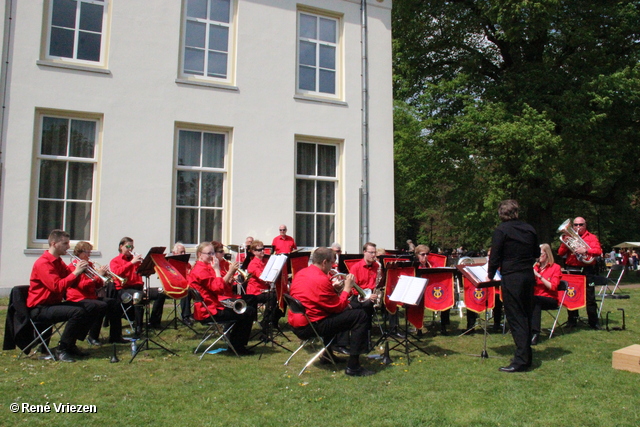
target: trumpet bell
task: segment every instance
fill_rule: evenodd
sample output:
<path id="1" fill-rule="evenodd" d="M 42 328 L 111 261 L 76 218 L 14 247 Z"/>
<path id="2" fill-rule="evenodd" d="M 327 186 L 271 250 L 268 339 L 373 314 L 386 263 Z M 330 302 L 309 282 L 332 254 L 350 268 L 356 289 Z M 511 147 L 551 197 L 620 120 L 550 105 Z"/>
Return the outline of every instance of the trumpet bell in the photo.
<path id="1" fill-rule="evenodd" d="M 220 301 L 223 306 L 233 309 L 233 311 L 237 314 L 242 314 L 246 311 L 247 307 L 247 302 L 242 299 L 238 299 L 234 300 L 230 299 L 228 299 Z"/>

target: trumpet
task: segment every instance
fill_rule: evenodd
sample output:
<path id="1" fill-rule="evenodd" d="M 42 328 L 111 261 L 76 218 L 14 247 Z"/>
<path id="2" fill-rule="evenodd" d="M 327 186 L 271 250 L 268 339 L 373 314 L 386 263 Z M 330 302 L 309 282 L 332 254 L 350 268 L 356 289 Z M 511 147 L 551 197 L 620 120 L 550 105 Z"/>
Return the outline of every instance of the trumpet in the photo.
<path id="1" fill-rule="evenodd" d="M 583 248 L 588 251 L 590 247 L 580 236 L 576 231 L 571 228 L 571 219 L 567 219 L 558 227 L 557 232 L 560 233 L 559 240 L 569 248 L 579 261 L 585 264 L 591 264 L 595 261 L 595 257 L 587 254 L 582 255 L 575 252 L 578 248 Z"/>
<path id="2" fill-rule="evenodd" d="M 247 305 L 246 301 L 242 299 L 234 299 L 236 300 L 228 299 L 224 299 L 226 300 L 221 300 L 220 303 L 225 307 L 233 309 L 233 311 L 237 314 L 242 314 L 246 311 Z"/>
<path id="3" fill-rule="evenodd" d="M 330 270 L 329 273 L 332 284 L 338 293 L 342 292 L 345 286 L 346 274 L 338 272 L 337 270 Z M 358 301 L 363 302 L 369 299 L 372 293 L 371 289 L 364 289 L 362 288 L 354 282 L 352 285 L 358 294 Z"/>
<path id="4" fill-rule="evenodd" d="M 83 274 L 89 278 L 90 280 L 94 280 L 99 278 L 103 283 L 105 285 L 109 284 L 113 282 L 113 278 L 103 276 L 99 273 L 90 260 L 86 260 L 88 264 Z M 73 261 L 74 265 L 83 260 L 72 253 L 69 254 Z M 101 268 L 98 264 L 97 269 Z"/>
<path id="5" fill-rule="evenodd" d="M 112 272 L 109 266 L 107 264 L 106 269 L 106 273 L 109 278 L 110 278 L 112 282 L 114 278 L 115 279 L 118 280 L 121 284 L 123 287 L 128 279 L 119 276 Z M 97 263 L 94 263 L 94 266 L 99 269 L 101 268 L 101 265 Z"/>

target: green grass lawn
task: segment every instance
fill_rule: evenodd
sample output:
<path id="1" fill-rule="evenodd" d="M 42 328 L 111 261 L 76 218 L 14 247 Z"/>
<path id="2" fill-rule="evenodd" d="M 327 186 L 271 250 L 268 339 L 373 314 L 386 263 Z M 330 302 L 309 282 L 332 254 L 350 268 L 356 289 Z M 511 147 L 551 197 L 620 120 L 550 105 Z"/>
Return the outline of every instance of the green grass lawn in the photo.
<path id="1" fill-rule="evenodd" d="M 112 349 L 109 345 L 93 350 L 90 358 L 74 363 L 61 363 L 18 357 L 18 350 L 0 353 L 2 372 L 0 383 L 0 425 L 144 425 L 343 426 L 640 426 L 640 374 L 615 370 L 611 367 L 613 351 L 640 342 L 639 329 L 640 289 L 630 289 L 628 300 L 606 300 L 603 313 L 610 311 L 610 326 L 621 326 L 620 307 L 626 311 L 626 331 L 593 331 L 584 327 L 543 340 L 534 350 L 534 367 L 530 372 L 509 374 L 499 372 L 498 367 L 507 365 L 514 349 L 511 335 L 490 334 L 487 343 L 489 360 L 471 356 L 482 352 L 484 336 L 446 336 L 427 334 L 420 343 L 431 355 L 413 353 L 410 366 L 401 353 L 391 352 L 394 364 L 385 366 L 370 358 L 364 364 L 378 373 L 372 377 L 354 378 L 345 376 L 342 369 L 335 371 L 332 365 L 313 365 L 300 378 L 296 375 L 309 357 L 309 353 L 297 354 L 288 367 L 283 365 L 289 353 L 277 347 L 259 346 L 257 355 L 240 358 L 223 353 L 207 356 L 201 361 L 191 353 L 199 341 L 187 327 L 167 330 L 155 340 L 177 352 L 178 357 L 161 350 L 142 351 L 131 364 L 130 346 L 118 346 L 120 363 L 109 363 Z M 97 414 L 49 413 L 11 413 L 11 403 L 38 405 L 69 404 L 96 405 Z M 452 328 L 462 327 L 466 320 L 452 314 Z M 294 350 L 298 342 L 291 332 L 286 333 L 292 341 L 283 343 Z M 543 313 L 543 327 L 550 327 L 552 319 Z M 5 308 L 0 313 L 2 326 L 6 313 Z"/>

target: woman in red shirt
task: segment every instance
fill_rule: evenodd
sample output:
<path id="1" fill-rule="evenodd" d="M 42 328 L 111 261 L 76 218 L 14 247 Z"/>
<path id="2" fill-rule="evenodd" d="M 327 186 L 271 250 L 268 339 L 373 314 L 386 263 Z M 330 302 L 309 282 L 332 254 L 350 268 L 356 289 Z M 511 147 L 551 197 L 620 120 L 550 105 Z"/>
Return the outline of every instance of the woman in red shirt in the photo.
<path id="1" fill-rule="evenodd" d="M 116 275 L 124 279 L 124 281 L 115 280 L 115 286 L 117 293 L 117 300 L 121 302 L 122 294 L 126 292 L 133 294 L 134 291 L 143 291 L 143 279 L 137 272 L 143 259 L 142 256 L 133 252 L 134 246 L 134 242 L 132 238 L 128 237 L 123 237 L 119 244 L 119 255 L 114 258 L 110 261 L 110 270 Z M 134 336 L 139 338 L 142 334 L 142 327 L 144 320 L 144 308 L 141 304 L 134 307 L 135 317 L 135 331 Z"/>
<path id="2" fill-rule="evenodd" d="M 532 317 L 532 340 L 531 345 L 537 345 L 541 327 L 541 311 L 558 308 L 557 289 L 560 282 L 561 269 L 559 265 L 554 262 L 553 254 L 548 244 L 540 245 L 541 251 L 541 255 L 534 267 L 534 272 L 536 279 L 536 284 L 534 290 L 534 307 Z"/>

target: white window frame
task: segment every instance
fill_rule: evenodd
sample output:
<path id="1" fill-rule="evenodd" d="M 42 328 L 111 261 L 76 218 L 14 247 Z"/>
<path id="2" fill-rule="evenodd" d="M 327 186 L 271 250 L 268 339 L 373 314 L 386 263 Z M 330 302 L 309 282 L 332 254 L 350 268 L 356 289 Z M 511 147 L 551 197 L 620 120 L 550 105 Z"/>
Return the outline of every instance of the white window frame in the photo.
<path id="1" fill-rule="evenodd" d="M 106 59 L 107 55 L 109 19 L 111 7 L 111 0 L 76 0 L 76 17 L 74 31 L 73 53 L 72 57 L 55 56 L 50 54 L 51 40 L 51 36 L 53 27 L 53 5 L 56 0 L 47 0 L 47 10 L 46 8 L 47 24 L 46 41 L 44 45 L 44 51 L 42 57 L 47 61 L 58 62 L 83 66 L 94 67 L 102 67 L 106 66 Z M 79 43 L 80 31 L 97 34 L 91 31 L 80 30 L 80 10 L 83 4 L 95 4 L 103 6 L 102 26 L 100 34 L 101 38 L 100 43 L 100 59 L 97 61 L 81 59 L 77 58 Z"/>
<path id="2" fill-rule="evenodd" d="M 67 229 L 66 224 L 66 203 L 81 202 L 91 204 L 91 211 L 89 231 L 89 237 L 81 239 L 75 239 L 71 236 L 72 244 L 81 240 L 97 241 L 96 226 L 99 194 L 97 182 L 100 171 L 99 154 L 101 150 L 102 120 L 102 115 L 81 112 L 73 113 L 45 110 L 36 112 L 36 126 L 37 130 L 35 143 L 32 179 L 32 199 L 30 227 L 30 240 L 29 247 L 39 248 L 48 246 L 47 237 L 38 238 L 37 234 L 38 226 L 38 216 L 39 202 L 43 200 L 60 201 L 64 203 L 62 224 L 56 227 L 71 233 L 72 230 Z M 68 152 L 66 156 L 42 154 L 42 141 L 45 118 L 62 119 L 67 120 L 69 124 L 74 120 L 95 122 L 95 129 L 93 157 L 71 157 Z M 68 185 L 68 176 L 69 170 L 67 165 L 65 179 L 65 196 L 61 199 L 40 198 L 41 162 L 42 160 L 61 161 L 68 163 L 89 163 L 93 165 L 93 171 L 90 200 L 75 200 L 67 197 Z M 67 149 L 72 134 L 68 131 L 67 138 Z M 47 236 L 51 230 L 46 231 Z"/>
<path id="3" fill-rule="evenodd" d="M 305 96 L 338 100 L 342 98 L 342 69 L 343 65 L 342 54 L 343 47 L 342 26 L 342 18 L 339 14 L 334 14 L 313 9 L 302 8 L 297 11 L 296 46 L 296 93 Z M 301 37 L 301 27 L 302 15 L 314 16 L 319 21 L 323 19 L 332 20 L 336 22 L 336 42 L 324 41 L 317 38 Z M 320 65 L 320 46 L 327 46 L 335 48 L 335 69 L 332 70 L 335 76 L 334 85 L 335 93 L 320 92 L 320 70 L 323 69 Z M 301 89 L 300 72 L 300 67 L 315 68 L 315 90 Z M 300 47 L 302 42 L 316 44 L 315 61 L 315 65 L 309 65 L 301 64 L 301 56 Z"/>
<path id="4" fill-rule="evenodd" d="M 208 19 L 211 5 L 210 0 L 207 0 L 207 19 L 187 17 L 188 0 L 183 0 L 183 13 L 179 72 L 182 83 L 195 82 L 226 85 L 232 85 L 234 81 L 235 48 L 236 44 L 235 24 L 236 14 L 236 0 L 230 0 L 229 11 L 229 22 L 227 23 Z M 204 67 L 203 74 L 198 74 L 185 71 L 185 59 L 187 48 L 187 26 L 188 22 L 197 22 L 206 25 L 205 38 L 205 44 Z M 208 75 L 208 59 L 209 31 L 210 26 L 218 26 L 228 28 L 228 44 L 226 53 L 227 57 L 226 77 Z"/>
<path id="5" fill-rule="evenodd" d="M 340 169 L 341 149 L 340 142 L 316 139 L 296 138 L 295 150 L 296 156 L 294 175 L 295 179 L 295 198 L 294 203 L 295 233 L 299 233 L 298 224 L 298 215 L 313 215 L 313 244 L 309 245 L 296 234 L 296 241 L 300 247 L 316 247 L 322 244 L 328 246 L 334 241 L 338 241 L 340 237 L 339 219 L 340 209 L 340 200 L 339 196 L 340 192 L 341 173 Z M 298 152 L 300 144 L 309 144 L 315 146 L 316 157 L 315 174 L 302 174 L 298 173 Z M 324 176 L 318 174 L 318 146 L 328 146 L 334 148 L 336 157 L 335 172 L 335 176 Z M 317 182 L 332 182 L 335 184 L 334 191 L 334 205 L 333 212 L 318 212 Z M 304 211 L 298 210 L 298 193 L 297 186 L 298 180 L 314 181 L 314 211 Z M 327 236 L 330 241 L 324 242 L 318 242 L 318 216 L 329 216 L 333 217 L 333 237 Z"/>
<path id="6" fill-rule="evenodd" d="M 228 201 L 229 195 L 228 176 L 229 155 L 231 132 L 229 128 L 210 127 L 193 124 L 183 123 L 176 124 L 175 139 L 174 168 L 173 181 L 174 179 L 173 191 L 172 214 L 172 241 L 179 241 L 183 243 L 185 247 L 196 247 L 200 242 L 214 240 L 225 241 L 227 231 L 225 226 L 228 216 Z M 179 165 L 180 137 L 180 131 L 193 132 L 197 132 L 201 134 L 200 166 Z M 203 152 L 202 147 L 203 135 L 206 133 L 224 135 L 224 156 L 222 168 L 202 166 L 202 156 Z M 198 187 L 198 206 L 178 206 L 178 176 L 180 171 L 193 172 L 199 172 Z M 201 199 L 202 181 L 201 177 L 203 173 L 218 173 L 222 174 L 222 187 L 221 206 L 217 207 L 205 207 L 201 206 Z M 195 242 L 188 242 L 185 236 L 178 236 L 178 208 L 198 209 L 196 229 L 197 238 Z M 203 210 L 215 210 L 220 211 L 221 215 L 220 226 L 220 236 L 209 235 L 205 236 L 200 236 L 200 226 Z"/>

